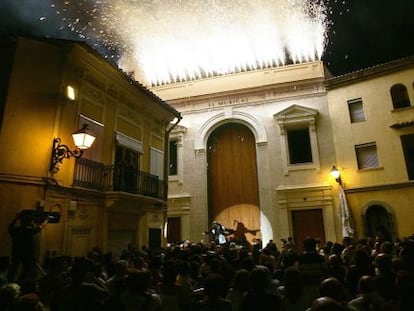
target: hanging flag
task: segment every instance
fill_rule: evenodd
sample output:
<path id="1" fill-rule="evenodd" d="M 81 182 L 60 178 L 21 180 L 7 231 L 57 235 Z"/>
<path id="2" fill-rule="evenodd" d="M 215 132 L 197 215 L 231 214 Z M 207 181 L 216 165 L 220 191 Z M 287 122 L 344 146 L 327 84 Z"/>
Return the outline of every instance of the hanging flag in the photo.
<path id="1" fill-rule="evenodd" d="M 342 231 L 343 237 L 354 237 L 355 232 L 353 228 L 352 218 L 350 212 L 347 202 L 344 190 L 340 184 L 339 187 L 339 206 L 342 224 Z"/>

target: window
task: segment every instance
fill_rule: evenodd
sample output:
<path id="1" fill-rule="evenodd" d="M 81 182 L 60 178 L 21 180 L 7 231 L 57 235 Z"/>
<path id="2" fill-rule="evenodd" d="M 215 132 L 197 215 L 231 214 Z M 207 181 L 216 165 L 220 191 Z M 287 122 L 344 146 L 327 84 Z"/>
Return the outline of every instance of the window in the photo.
<path id="1" fill-rule="evenodd" d="M 393 108 L 396 109 L 408 107 L 411 105 L 410 102 L 407 91 L 407 88 L 402 84 L 396 84 L 391 87 L 390 91 L 392 99 L 393 104 Z"/>
<path id="2" fill-rule="evenodd" d="M 138 185 L 140 160 L 140 153 L 134 150 L 124 147 L 120 145 L 116 145 L 115 154 L 115 164 L 113 178 L 113 186 L 115 191 L 124 191 L 134 193 L 136 194 Z"/>
<path id="3" fill-rule="evenodd" d="M 348 104 L 349 111 L 351 123 L 355 123 L 365 121 L 365 116 L 363 108 L 363 103 L 361 98 L 356 99 L 350 100 L 349 99 Z"/>
<path id="4" fill-rule="evenodd" d="M 290 171 L 295 171 L 307 169 L 320 169 L 319 152 L 317 138 L 317 127 L 316 125 L 318 110 L 308 107 L 295 104 L 273 115 L 274 120 L 278 123 L 280 130 L 280 143 L 282 162 L 285 175 L 288 175 Z"/>
<path id="5" fill-rule="evenodd" d="M 151 174 L 154 175 L 158 176 L 159 179 L 162 180 L 164 179 L 163 166 L 164 153 L 163 152 L 152 147 L 151 148 Z"/>
<path id="6" fill-rule="evenodd" d="M 116 141 L 115 150 L 114 166 L 113 179 L 113 186 L 115 191 L 124 191 L 134 193 L 138 193 L 140 186 L 139 178 L 140 174 L 140 163 L 143 152 L 142 146 L 142 142 L 117 131 L 115 133 L 115 143 Z"/>
<path id="7" fill-rule="evenodd" d="M 355 147 L 358 166 L 358 169 L 363 169 L 379 167 L 379 162 L 377 152 L 377 148 L 375 143 L 368 143 L 366 144 L 356 145 Z"/>
<path id="8" fill-rule="evenodd" d="M 97 162 L 101 162 L 101 152 L 103 144 L 104 130 L 104 126 L 96 121 L 83 115 L 79 115 L 79 128 L 81 128 L 84 124 L 88 124 L 88 129 L 93 133 L 96 138 L 93 144 L 90 149 L 83 153 L 83 158 Z"/>
<path id="9" fill-rule="evenodd" d="M 382 236 L 385 240 L 389 241 L 393 241 L 393 230 L 392 215 L 383 206 L 379 205 L 372 205 L 366 210 L 365 215 L 365 226 L 366 236 L 373 237 L 378 236 Z"/>
<path id="10" fill-rule="evenodd" d="M 169 163 L 168 180 L 176 182 L 181 183 L 183 182 L 184 154 L 184 136 L 186 132 L 186 128 L 177 124 L 173 129 L 170 134 L 169 141 Z"/>
<path id="11" fill-rule="evenodd" d="M 287 132 L 288 141 L 289 157 L 289 163 L 294 164 L 312 162 L 312 154 L 310 142 L 309 130 L 307 127 L 302 129 L 288 129 Z"/>
<path id="12" fill-rule="evenodd" d="M 401 141 L 405 159 L 406 166 L 406 170 L 407 170 L 409 180 L 414 180 L 414 134 L 408 134 L 406 135 L 402 135 L 401 137 Z"/>
<path id="13" fill-rule="evenodd" d="M 169 175 L 177 175 L 178 173 L 177 165 L 178 163 L 178 158 L 177 151 L 178 151 L 177 147 L 178 143 L 177 140 L 170 140 L 169 145 Z"/>

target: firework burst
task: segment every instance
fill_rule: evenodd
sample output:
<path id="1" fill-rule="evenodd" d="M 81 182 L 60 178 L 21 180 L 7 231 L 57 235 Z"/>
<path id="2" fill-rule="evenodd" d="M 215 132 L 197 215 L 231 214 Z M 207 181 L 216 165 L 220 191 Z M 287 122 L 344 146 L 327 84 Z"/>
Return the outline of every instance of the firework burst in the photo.
<path id="1" fill-rule="evenodd" d="M 62 23 L 61 28 L 67 28 L 80 38 L 106 47 L 106 57 L 115 58 L 122 69 L 128 72 L 135 72 L 135 77 L 146 85 L 157 85 L 203 78 L 219 75 L 278 66 L 290 63 L 307 62 L 321 59 L 325 47 L 327 27 L 326 9 L 321 1 L 299 0 L 162 0 L 84 0 L 82 1 L 57 1 L 52 6 L 61 18 Z"/>

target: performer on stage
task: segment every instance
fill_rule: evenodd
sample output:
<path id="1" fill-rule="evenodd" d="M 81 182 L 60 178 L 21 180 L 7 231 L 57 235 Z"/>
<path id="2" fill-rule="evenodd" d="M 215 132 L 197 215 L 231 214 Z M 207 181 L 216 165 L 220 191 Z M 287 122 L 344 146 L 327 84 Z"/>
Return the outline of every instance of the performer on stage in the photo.
<path id="1" fill-rule="evenodd" d="M 216 221 L 213 221 L 210 229 L 206 232 L 203 233 L 208 234 L 209 234 L 216 243 L 221 245 L 226 243 L 226 238 L 225 236 L 226 232 L 226 228 L 221 224 Z"/>

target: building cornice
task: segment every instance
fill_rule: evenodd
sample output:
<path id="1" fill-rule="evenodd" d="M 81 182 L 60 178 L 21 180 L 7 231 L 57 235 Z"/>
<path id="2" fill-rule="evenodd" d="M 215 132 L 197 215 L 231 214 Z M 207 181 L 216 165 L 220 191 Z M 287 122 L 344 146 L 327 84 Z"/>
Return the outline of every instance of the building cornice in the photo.
<path id="1" fill-rule="evenodd" d="M 387 183 L 383 184 L 371 185 L 357 187 L 353 187 L 345 188 L 344 190 L 347 194 L 363 192 L 372 191 L 379 191 L 395 189 L 408 188 L 414 187 L 414 181 L 407 181 L 403 182 Z"/>
<path id="2" fill-rule="evenodd" d="M 358 70 L 342 75 L 331 78 L 326 80 L 325 83 L 326 89 L 329 90 L 370 79 L 387 74 L 402 70 L 407 69 L 414 67 L 414 55 L 399 59 L 389 62 Z"/>

